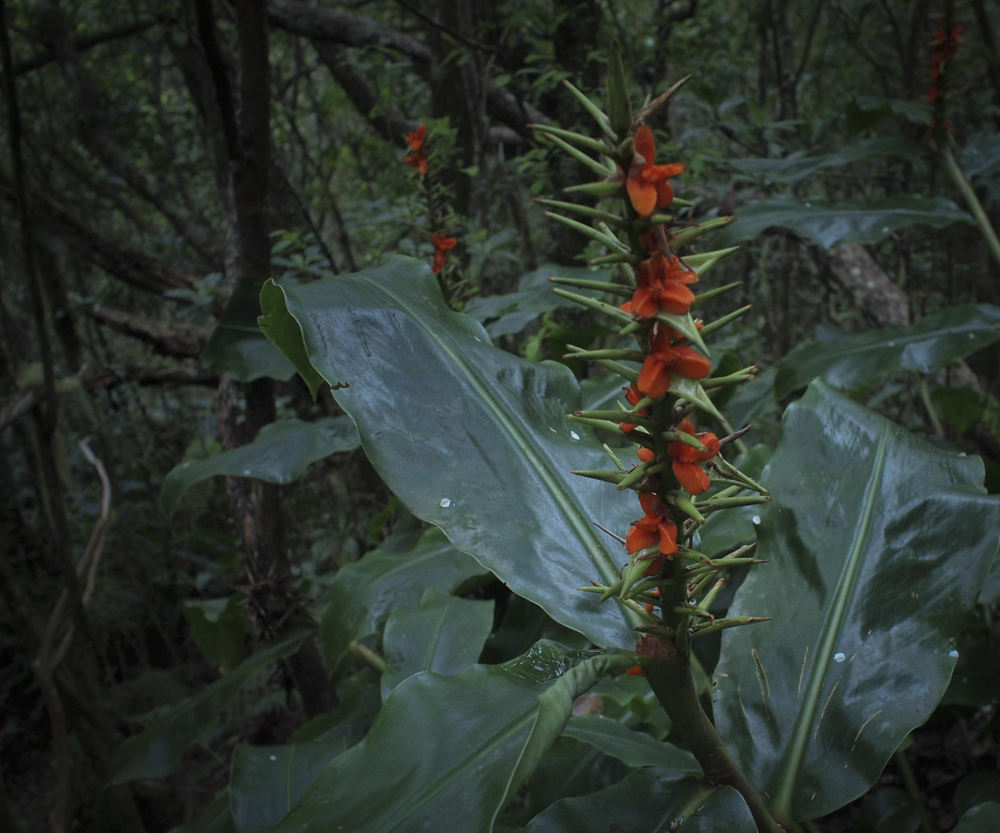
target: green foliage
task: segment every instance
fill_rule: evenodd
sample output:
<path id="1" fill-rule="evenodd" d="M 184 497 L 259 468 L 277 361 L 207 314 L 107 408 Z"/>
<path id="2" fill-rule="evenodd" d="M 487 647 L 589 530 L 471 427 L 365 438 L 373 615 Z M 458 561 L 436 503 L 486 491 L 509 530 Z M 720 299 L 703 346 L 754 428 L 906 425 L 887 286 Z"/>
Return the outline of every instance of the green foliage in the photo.
<path id="1" fill-rule="evenodd" d="M 272 483 L 287 484 L 301 477 L 309 465 L 335 453 L 355 450 L 360 444 L 353 422 L 347 417 L 323 419 L 308 423 L 295 419 L 273 423 L 263 427 L 253 442 L 202 460 L 183 462 L 167 474 L 161 487 L 160 504 L 166 516 L 172 515 L 187 490 L 197 483 L 214 476 L 254 478 Z"/>
<path id="2" fill-rule="evenodd" d="M 289 315 L 299 321 L 311 363 L 329 384 L 342 386 L 333 395 L 358 426 L 367 455 L 387 484 L 415 515 L 442 528 L 456 547 L 471 554 L 515 592 L 540 605 L 555 620 L 587 635 L 596 645 L 625 647 L 631 645 L 632 616 L 621 608 L 604 605 L 595 610 L 589 597 L 571 591 L 593 579 L 609 582 L 618 574 L 618 559 L 613 546 L 593 525 L 595 521 L 610 529 L 626 528 L 632 508 L 621 501 L 607 502 L 603 485 L 570 474 L 573 469 L 602 468 L 605 457 L 601 445 L 585 426 L 570 426 L 564 416 L 580 407 L 577 383 L 564 367 L 527 363 L 493 347 L 486 332 L 472 319 L 448 311 L 428 269 L 413 260 L 397 260 L 383 268 L 283 290 Z M 337 659 L 327 646 L 329 661 Z"/>
<path id="3" fill-rule="evenodd" d="M 726 632 L 716 676 L 715 713 L 720 728 L 745 772 L 769 798 L 779 818 L 806 819 L 820 816 L 864 793 L 875 782 L 885 763 L 910 731 L 925 721 L 944 692 L 958 656 L 957 638 L 995 556 L 1000 503 L 983 493 L 980 461 L 939 451 L 817 382 L 786 412 L 782 440 L 763 475 L 774 501 L 761 511 L 759 554 L 774 572 L 752 571 L 740 590 L 729 615 L 751 614 L 772 617 L 770 622 Z M 808 489 L 801 488 L 805 471 L 815 472 Z"/>

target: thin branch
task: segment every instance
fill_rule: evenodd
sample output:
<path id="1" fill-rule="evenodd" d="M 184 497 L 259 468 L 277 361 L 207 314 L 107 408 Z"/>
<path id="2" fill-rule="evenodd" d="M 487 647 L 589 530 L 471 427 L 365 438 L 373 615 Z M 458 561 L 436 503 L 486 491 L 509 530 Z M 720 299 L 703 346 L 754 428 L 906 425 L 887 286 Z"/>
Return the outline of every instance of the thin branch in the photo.
<path id="1" fill-rule="evenodd" d="M 153 19 L 148 19 L 122 25 L 94 34 L 73 39 L 73 48 L 78 52 L 85 51 L 96 46 L 133 35 L 147 30 L 161 22 Z M 40 68 L 58 59 L 53 49 L 47 49 L 13 65 L 13 75 L 18 76 L 30 71 Z"/>
<path id="2" fill-rule="evenodd" d="M 404 0 L 394 0 L 397 4 L 425 22 L 443 32 L 461 43 L 474 49 L 487 52 L 493 54 L 499 54 L 500 50 L 469 39 L 451 27 L 445 25 L 420 10 Z"/>

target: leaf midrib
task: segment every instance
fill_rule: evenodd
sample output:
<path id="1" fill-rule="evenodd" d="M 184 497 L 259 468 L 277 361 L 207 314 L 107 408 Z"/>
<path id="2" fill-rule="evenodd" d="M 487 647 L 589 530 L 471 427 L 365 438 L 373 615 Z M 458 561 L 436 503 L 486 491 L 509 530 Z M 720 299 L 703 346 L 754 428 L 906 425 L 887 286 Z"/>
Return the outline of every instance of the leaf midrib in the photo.
<path id="1" fill-rule="evenodd" d="M 783 773 L 779 779 L 773 806 L 776 817 L 791 818 L 792 793 L 809 744 L 809 738 L 837 639 L 841 633 L 863 558 L 863 547 L 870 531 L 875 504 L 879 497 L 886 463 L 889 428 L 888 422 L 881 429 L 872 474 L 867 483 L 863 500 L 864 512 L 856 532 L 821 633 L 821 639 L 813 658 L 806 690 L 795 723 Z"/>
<path id="2" fill-rule="evenodd" d="M 564 484 L 547 466 L 545 456 L 538 447 L 534 433 L 525 431 L 514 421 L 509 419 L 500 403 L 489 388 L 479 379 L 470 366 L 451 345 L 425 324 L 424 320 L 404 297 L 393 295 L 383 287 L 366 280 L 366 288 L 378 292 L 388 299 L 391 304 L 407 314 L 460 370 L 463 376 L 512 441 L 515 452 L 519 453 L 526 459 L 545 485 L 557 506 L 585 548 L 591 561 L 600 572 L 605 582 L 615 579 L 616 571 L 607 554 L 586 519 L 582 518 Z"/>

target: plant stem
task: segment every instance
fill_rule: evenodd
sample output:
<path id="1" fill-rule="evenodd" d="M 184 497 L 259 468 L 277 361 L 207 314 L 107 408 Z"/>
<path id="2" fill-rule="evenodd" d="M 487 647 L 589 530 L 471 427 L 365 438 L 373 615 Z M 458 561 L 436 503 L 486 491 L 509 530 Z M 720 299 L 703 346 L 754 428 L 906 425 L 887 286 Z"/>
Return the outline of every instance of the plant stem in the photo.
<path id="1" fill-rule="evenodd" d="M 988 247 L 1000 266 L 1000 241 L 971 185 L 965 176 L 949 148 L 944 148 L 941 152 L 941 157 L 947 171 L 956 185 L 960 190 L 977 222 Z"/>
<path id="2" fill-rule="evenodd" d="M 662 706 L 700 764 L 709 783 L 713 785 L 728 785 L 740 792 L 749 807 L 760 833 L 783 833 L 781 827 L 771 815 L 761 799 L 746 779 L 703 709 L 699 700 L 689 658 L 668 640 L 663 640 L 663 653 L 643 664 L 645 676 Z"/>
<path id="3" fill-rule="evenodd" d="M 943 427 L 930 396 L 926 377 L 921 375 L 918 386 L 921 399 L 926 409 L 933 428 L 936 435 L 940 436 L 944 436 L 944 432 Z"/>
<path id="4" fill-rule="evenodd" d="M 348 645 L 348 651 L 354 656 L 367 664 L 380 674 L 385 674 L 387 670 L 387 664 L 383 657 L 360 642 L 356 640 Z"/>
<path id="5" fill-rule="evenodd" d="M 913 770 L 904 751 L 897 749 L 893 755 L 908 794 L 921 811 L 921 817 L 920 826 L 922 833 L 935 833 L 935 830 L 927 814 Z"/>

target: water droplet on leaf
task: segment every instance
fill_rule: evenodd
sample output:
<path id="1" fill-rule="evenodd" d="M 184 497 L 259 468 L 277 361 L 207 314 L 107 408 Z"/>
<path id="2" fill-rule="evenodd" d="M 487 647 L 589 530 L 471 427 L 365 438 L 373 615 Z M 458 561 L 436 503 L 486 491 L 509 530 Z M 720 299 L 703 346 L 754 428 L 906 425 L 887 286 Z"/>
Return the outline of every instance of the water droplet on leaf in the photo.
<path id="1" fill-rule="evenodd" d="M 438 504 L 443 508 L 447 508 L 451 506 L 451 500 L 447 498 L 442 498 Z"/>
<path id="2" fill-rule="evenodd" d="M 953 649 L 953 650 L 949 651 L 949 652 L 948 656 L 951 658 L 956 659 L 960 656 L 958 651 Z"/>
<path id="3" fill-rule="evenodd" d="M 570 435 L 573 440 L 579 440 L 580 436 L 574 431 L 570 431 Z"/>
<path id="4" fill-rule="evenodd" d="M 751 521 L 755 524 L 759 524 L 761 521 L 761 519 L 759 515 L 754 515 Z"/>
<path id="5" fill-rule="evenodd" d="M 845 654 L 841 652 L 837 652 L 833 658 L 835 662 L 839 663 L 844 662 L 846 658 Z"/>

